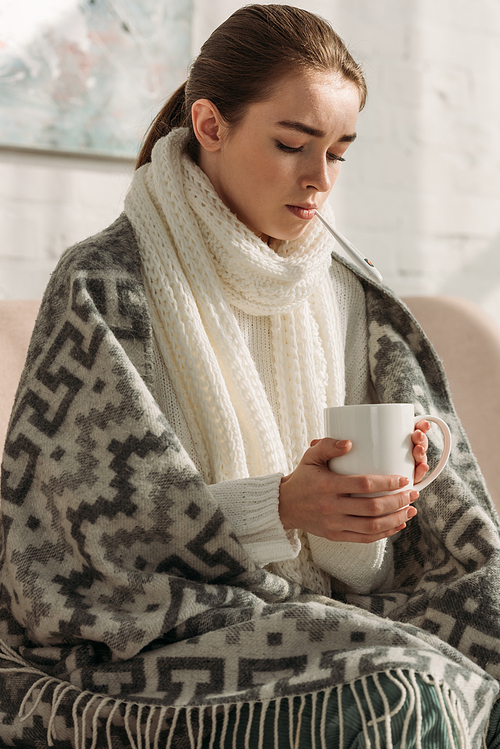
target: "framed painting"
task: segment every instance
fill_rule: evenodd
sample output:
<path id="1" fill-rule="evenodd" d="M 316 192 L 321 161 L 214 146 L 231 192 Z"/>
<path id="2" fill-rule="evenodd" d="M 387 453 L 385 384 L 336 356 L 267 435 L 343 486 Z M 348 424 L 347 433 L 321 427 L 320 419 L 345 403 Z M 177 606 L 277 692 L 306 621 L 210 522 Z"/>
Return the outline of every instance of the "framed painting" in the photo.
<path id="1" fill-rule="evenodd" d="M 191 54 L 192 0 L 2 0 L 0 7 L 0 146 L 48 150 L 109 157 L 134 158 L 147 128 L 166 98 L 186 77 Z"/>

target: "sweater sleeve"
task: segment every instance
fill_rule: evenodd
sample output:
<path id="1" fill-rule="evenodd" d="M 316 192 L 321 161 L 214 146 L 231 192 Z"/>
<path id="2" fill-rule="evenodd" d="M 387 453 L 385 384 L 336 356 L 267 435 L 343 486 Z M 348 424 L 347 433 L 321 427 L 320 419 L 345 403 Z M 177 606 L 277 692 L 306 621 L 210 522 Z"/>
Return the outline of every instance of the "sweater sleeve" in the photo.
<path id="1" fill-rule="evenodd" d="M 361 544 L 346 542 L 333 542 L 308 533 L 308 538 L 313 559 L 316 564 L 335 578 L 347 584 L 357 593 L 364 594 L 377 590 L 390 589 L 393 579 L 393 550 L 392 543 L 386 539 L 367 544 Z"/>
<path id="2" fill-rule="evenodd" d="M 361 544 L 331 541 L 308 534 L 312 557 L 315 563 L 333 577 L 349 585 L 355 592 L 365 593 L 386 588 L 393 582 L 393 548 L 391 539 L 385 539 L 369 544 Z M 361 285 L 353 273 L 339 263 L 334 262 L 331 269 L 332 280 L 342 314 L 342 326 L 344 338 L 346 390 L 345 405 L 373 402 L 371 382 L 369 377 L 365 297 Z"/>
<path id="3" fill-rule="evenodd" d="M 285 531 L 278 513 L 279 491 L 282 474 L 271 474 L 273 475 L 227 481 L 209 486 L 211 492 L 234 529 L 238 538 L 249 555 L 258 566 L 262 567 L 270 563 L 283 561 L 295 558 L 300 550 L 300 542 L 296 531 Z"/>

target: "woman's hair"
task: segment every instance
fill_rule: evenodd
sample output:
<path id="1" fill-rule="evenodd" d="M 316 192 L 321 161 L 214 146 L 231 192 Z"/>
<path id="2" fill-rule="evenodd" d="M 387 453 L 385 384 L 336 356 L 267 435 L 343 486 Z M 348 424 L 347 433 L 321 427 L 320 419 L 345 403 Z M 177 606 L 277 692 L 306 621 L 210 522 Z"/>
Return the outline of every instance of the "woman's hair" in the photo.
<path id="1" fill-rule="evenodd" d="M 194 133 L 191 118 L 191 106 L 199 99 L 208 99 L 216 106 L 227 124 L 232 128 L 241 121 L 249 105 L 264 101 L 272 96 L 274 88 L 282 77 L 312 70 L 333 72 L 354 83 L 359 90 L 361 110 L 366 102 L 366 84 L 360 65 L 355 62 L 343 42 L 327 21 L 307 11 L 286 5 L 249 5 L 238 10 L 216 29 L 202 47 L 191 68 L 188 80 L 177 89 L 154 120 L 147 134 L 136 164 L 136 169 L 151 161 L 151 153 L 156 142 L 176 127 L 188 127 L 192 131 L 186 147 L 193 160 L 197 161 L 199 144 Z"/>

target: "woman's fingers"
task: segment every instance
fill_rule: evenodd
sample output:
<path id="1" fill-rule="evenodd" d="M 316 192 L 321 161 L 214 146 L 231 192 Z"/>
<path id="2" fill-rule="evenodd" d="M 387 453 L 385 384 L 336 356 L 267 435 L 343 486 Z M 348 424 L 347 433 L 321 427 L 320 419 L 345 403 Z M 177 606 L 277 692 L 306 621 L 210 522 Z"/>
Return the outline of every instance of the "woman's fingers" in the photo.
<path id="1" fill-rule="evenodd" d="M 427 457 L 426 448 L 418 444 L 413 450 L 412 454 L 415 462 L 414 481 L 415 484 L 421 481 L 424 477 L 429 469 L 427 462 Z"/>
<path id="2" fill-rule="evenodd" d="M 425 476 L 429 469 L 429 467 L 426 462 L 422 462 L 417 464 L 415 468 L 414 479 L 415 484 L 419 483 Z"/>
<path id="3" fill-rule="evenodd" d="M 335 500 L 338 508 L 338 512 L 347 516 L 372 517 L 388 516 L 406 508 L 418 499 L 419 493 L 413 489 L 408 491 L 402 492 L 394 495 L 371 497 L 357 497 L 345 496 L 339 497 Z"/>
<path id="4" fill-rule="evenodd" d="M 385 538 L 389 538 L 402 530 L 406 527 L 406 521 L 399 526 L 378 534 L 373 535 L 369 534 L 358 533 L 346 530 L 341 533 L 335 535 L 335 537 L 330 539 L 335 541 L 367 544 L 376 542 Z"/>
<path id="5" fill-rule="evenodd" d="M 418 444 L 413 447 L 412 454 L 414 458 L 417 462 L 422 462 L 426 455 L 427 449 L 427 445 Z"/>
<path id="6" fill-rule="evenodd" d="M 282 479 L 279 500 L 279 512 L 284 529 L 300 528 L 333 541 L 346 540 L 361 543 L 368 543 L 392 535 L 403 528 L 408 520 L 417 513 L 411 504 L 419 494 L 408 487 L 409 479 L 403 476 L 344 476 L 328 470 L 328 460 L 348 452 L 353 445 L 350 441 L 326 438 L 319 440 L 314 440 L 297 467 L 292 473 Z M 371 494 L 371 497 L 351 497 L 352 494 Z"/>
<path id="7" fill-rule="evenodd" d="M 419 430 L 425 433 L 430 430 L 430 422 L 425 419 L 418 421 L 415 426 L 415 430 Z"/>
<path id="8" fill-rule="evenodd" d="M 345 476 L 338 474 L 334 474 L 335 480 L 336 493 L 345 495 L 358 494 L 374 494 L 392 491 L 396 491 L 405 487 L 409 484 L 409 480 L 406 476 L 392 475 L 388 476 L 382 475 L 365 475 Z"/>
<path id="9" fill-rule="evenodd" d="M 415 447 L 413 453 L 416 458 L 415 451 L 417 448 L 420 453 L 425 454 L 428 448 L 428 439 L 426 435 L 426 431 L 428 431 L 430 427 L 430 423 L 426 421 L 422 421 L 417 424 L 415 431 L 412 434 L 412 442 Z"/>
<path id="10" fill-rule="evenodd" d="M 418 492 L 412 491 L 389 497 L 375 498 L 346 498 L 347 505 L 341 499 L 337 500 L 337 514 L 331 517 L 331 523 L 326 518 L 324 535 L 331 540 L 347 540 L 364 543 L 369 543 L 392 535 L 405 527 L 407 522 L 417 515 L 417 509 L 410 504 L 418 497 Z M 386 504 L 380 500 L 392 499 L 391 504 Z M 381 510 L 386 511 L 383 515 L 374 515 Z M 341 511 L 345 509 L 349 510 L 345 514 Z"/>
<path id="11" fill-rule="evenodd" d="M 429 469 L 427 462 L 427 457 L 428 441 L 426 433 L 430 428 L 429 422 L 425 420 L 422 420 L 417 423 L 416 428 L 412 435 L 412 442 L 414 446 L 412 453 L 415 463 L 414 483 L 416 484 L 422 480 Z"/>
<path id="12" fill-rule="evenodd" d="M 381 517 L 371 517 L 349 516 L 351 522 L 346 521 L 345 525 L 345 529 L 349 531 L 367 535 L 375 536 L 387 533 L 397 527 L 403 525 L 417 514 L 416 508 L 412 506 L 408 506 L 396 513 L 392 513 Z"/>
<path id="13" fill-rule="evenodd" d="M 347 440 L 342 440 L 330 438 L 325 438 L 318 440 L 313 440 L 310 447 L 304 455 L 301 462 L 308 464 L 324 465 L 332 458 L 339 457 L 345 454 L 351 449 L 352 445 L 351 441 Z"/>

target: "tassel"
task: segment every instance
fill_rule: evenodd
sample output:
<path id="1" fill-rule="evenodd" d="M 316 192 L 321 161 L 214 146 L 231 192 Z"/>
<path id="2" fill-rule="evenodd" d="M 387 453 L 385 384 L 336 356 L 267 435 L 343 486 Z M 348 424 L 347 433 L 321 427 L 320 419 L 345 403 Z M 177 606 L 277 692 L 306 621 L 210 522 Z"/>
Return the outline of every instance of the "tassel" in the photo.
<path id="1" fill-rule="evenodd" d="M 94 703 L 98 701 L 100 697 L 99 695 L 92 695 L 85 706 L 82 715 L 81 726 L 82 734 L 81 745 L 81 749 L 85 749 L 86 745 L 86 734 L 87 716 L 90 710 Z M 55 714 L 54 708 L 52 709 L 51 720 Z"/>
<path id="2" fill-rule="evenodd" d="M 178 719 L 180 710 L 178 707 L 174 712 L 169 732 L 165 749 L 171 749 L 172 743 L 174 736 L 175 729 Z"/>
<path id="3" fill-rule="evenodd" d="M 248 703 L 249 713 L 247 725 L 245 733 L 245 743 L 244 745 L 245 749 L 250 749 L 250 735 L 253 721 L 254 709 L 254 703 Z"/>
<path id="4" fill-rule="evenodd" d="M 215 709 L 212 709 L 212 720 L 209 747 L 208 749 L 214 749 L 215 740 L 217 732 L 218 724 L 217 717 Z M 225 740 L 221 739 L 220 746 L 223 746 Z M 222 731 L 224 734 L 224 725 Z M 224 713 L 224 720 L 225 718 L 225 711 Z"/>
<path id="5" fill-rule="evenodd" d="M 384 705 L 384 713 L 383 717 L 384 721 L 385 733 L 386 737 L 390 735 L 392 740 L 392 733 L 390 723 L 390 706 L 384 691 L 381 686 L 378 678 L 378 674 L 373 674 L 373 680 Z M 404 749 L 404 743 L 401 744 L 401 749 Z"/>
<path id="6" fill-rule="evenodd" d="M 155 706 L 149 706 L 149 712 L 146 724 L 144 740 L 145 744 L 145 749 L 151 749 L 151 729 L 153 718 L 157 711 Z"/>
<path id="7" fill-rule="evenodd" d="M 315 729 L 316 725 L 316 718 L 317 698 L 318 696 L 316 692 L 311 695 L 312 704 L 311 721 L 311 749 L 316 749 L 316 733 Z"/>
<path id="8" fill-rule="evenodd" d="M 111 702 L 117 702 L 111 696 L 106 698 L 102 699 L 95 712 L 93 717 L 92 726 L 92 740 L 91 749 L 96 749 L 97 745 L 98 731 L 98 723 L 101 712 L 105 706 Z M 75 744 L 76 747 L 76 741 Z"/>
<path id="9" fill-rule="evenodd" d="M 361 677 L 361 683 L 368 708 L 370 714 L 371 720 L 367 725 L 372 725 L 374 730 L 376 749 L 382 749 L 380 741 L 380 736 L 378 728 L 378 722 L 377 718 L 367 683 L 367 677 Z M 386 736 L 386 749 L 393 749 L 392 742 L 392 733 Z"/>
<path id="10" fill-rule="evenodd" d="M 134 704 L 130 702 L 126 704 L 125 715 L 125 729 L 130 743 L 131 749 L 138 749 L 133 736 L 132 729 L 130 723 L 130 718 L 131 714 Z"/>
<path id="11" fill-rule="evenodd" d="M 261 709 L 259 725 L 259 730 L 258 749 L 268 749 L 264 745 L 264 735 L 265 719 L 270 702 L 266 701 L 261 704 Z"/>
<path id="12" fill-rule="evenodd" d="M 167 712 L 169 708 L 162 706 L 160 709 L 157 726 L 155 734 L 153 749 L 159 749 L 159 741 L 161 730 L 161 728 Z M 112 747 L 108 748 L 112 749 Z"/>
<path id="13" fill-rule="evenodd" d="M 196 746 L 196 749 L 202 749 L 203 739 L 204 716 L 205 714 L 205 706 L 203 706 L 198 709 L 198 718 L 199 722 L 198 731 L 198 738 Z"/>
<path id="14" fill-rule="evenodd" d="M 136 724 L 137 748 L 138 749 L 142 749 L 142 732 L 141 728 L 142 722 L 142 714 L 144 706 L 143 704 L 138 705 Z"/>
<path id="15" fill-rule="evenodd" d="M 81 692 L 77 697 L 74 702 L 72 708 L 72 718 L 74 729 L 74 745 L 76 749 L 78 749 L 80 741 L 79 734 L 79 728 L 80 722 L 78 716 L 78 708 L 81 701 L 87 696 L 87 692 Z"/>
<path id="16" fill-rule="evenodd" d="M 279 716 L 281 705 L 281 699 L 275 701 L 275 709 L 274 732 L 274 743 L 273 745 L 275 749 L 278 749 L 279 745 L 279 732 L 278 728 L 279 720 Z"/>
<path id="17" fill-rule="evenodd" d="M 288 705 L 289 730 L 289 741 L 290 749 L 294 748 L 294 728 L 293 711 L 294 697 L 287 697 Z"/>
<path id="18" fill-rule="evenodd" d="M 223 720 L 222 731 L 220 741 L 220 746 L 224 746 L 226 738 L 229 720 L 230 710 L 231 706 L 226 704 L 223 707 Z M 211 742 L 209 749 L 213 749 L 214 746 Z M 217 724 L 214 719 L 214 728 Z M 214 734 L 214 740 L 215 738 L 215 732 Z"/>
<path id="19" fill-rule="evenodd" d="M 434 685 L 440 704 L 441 710 L 446 724 L 448 735 L 449 742 L 452 749 L 457 749 L 454 739 L 450 720 L 448 712 L 446 708 L 445 701 L 443 697 L 442 688 L 442 684 L 436 684 L 435 680 L 431 677 L 423 677 L 425 682 L 429 684 Z"/>
<path id="20" fill-rule="evenodd" d="M 106 724 L 106 736 L 108 745 L 108 749 L 113 749 L 112 743 L 111 730 L 112 723 L 114 716 L 115 712 L 118 710 L 121 703 L 117 699 L 108 717 Z"/>
<path id="21" fill-rule="evenodd" d="M 60 680 L 46 676 L 45 676 L 32 685 L 28 690 L 22 702 L 18 713 L 20 721 L 22 722 L 29 718 L 34 712 L 40 702 L 47 687 L 51 684 L 59 682 Z M 28 713 L 24 714 L 27 702 L 33 697 L 35 691 L 44 681 L 45 683 L 40 692 L 31 709 Z"/>
<path id="22" fill-rule="evenodd" d="M 397 672 L 399 677 L 405 686 L 408 694 L 410 697 L 410 705 L 409 705 L 403 726 L 402 732 L 401 745 L 402 749 L 406 748 L 406 739 L 411 718 L 415 708 L 417 698 L 416 693 L 418 689 L 418 685 L 410 683 L 406 678 L 404 673 L 399 670 Z M 391 716 L 386 709 L 387 713 L 386 733 L 390 728 L 390 718 Z M 402 694 L 402 700 L 404 695 Z"/>
<path id="23" fill-rule="evenodd" d="M 454 718 L 460 740 L 465 746 L 467 742 L 467 735 L 468 735 L 465 716 L 463 712 L 463 709 L 456 695 L 449 688 L 445 690 L 445 696 L 450 713 Z M 487 733 L 487 729 L 485 730 L 485 737 Z"/>
<path id="24" fill-rule="evenodd" d="M 186 708 L 185 711 L 186 719 L 186 723 L 190 744 L 191 749 L 196 749 L 193 729 L 191 717 L 192 713 L 192 708 Z"/>
<path id="25" fill-rule="evenodd" d="M 300 699 L 300 704 L 297 721 L 297 727 L 295 733 L 295 738 L 294 749 L 300 749 L 299 744 L 300 738 L 300 734 L 302 719 L 303 712 L 305 707 L 306 698 L 302 695 Z"/>
<path id="26" fill-rule="evenodd" d="M 350 684 L 351 691 L 353 695 L 357 705 L 359 714 L 362 722 L 363 733 L 365 740 L 366 745 L 366 749 L 370 749 L 372 747 L 368 731 L 368 726 L 364 712 L 362 708 L 361 702 L 356 689 L 356 681 Z"/>
<path id="27" fill-rule="evenodd" d="M 321 722 L 320 731 L 321 745 L 321 749 L 327 749 L 326 744 L 326 721 L 327 705 L 331 694 L 331 690 L 327 690 L 324 694 L 323 700 Z M 339 715 L 342 721 L 341 702 L 341 686 L 338 690 L 338 699 L 340 700 L 339 707 Z M 343 733 L 342 735 L 342 742 L 340 745 L 340 749 L 343 749 Z M 343 720 L 342 722 L 342 728 L 343 726 Z"/>
<path id="28" fill-rule="evenodd" d="M 238 749 L 237 744 L 237 733 L 241 717 L 242 703 L 238 703 L 236 708 L 235 725 L 233 731 L 233 742 L 232 749 Z"/>

